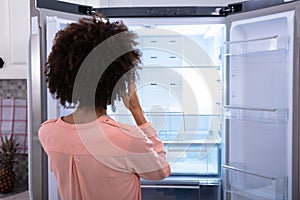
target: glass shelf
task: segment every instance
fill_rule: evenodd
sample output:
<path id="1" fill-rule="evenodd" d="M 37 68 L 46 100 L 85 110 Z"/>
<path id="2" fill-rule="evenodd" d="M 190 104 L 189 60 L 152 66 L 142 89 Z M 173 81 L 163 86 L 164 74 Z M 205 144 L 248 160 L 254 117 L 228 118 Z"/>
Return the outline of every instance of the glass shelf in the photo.
<path id="1" fill-rule="evenodd" d="M 273 108 L 275 109 L 259 108 L 251 108 L 227 105 L 228 106 L 224 106 L 224 117 L 227 119 L 232 119 L 247 120 L 264 122 L 275 123 L 286 123 L 288 119 L 288 109 L 281 109 Z"/>
<path id="2" fill-rule="evenodd" d="M 246 169 L 236 167 L 232 165 L 222 165 L 222 179 L 223 183 L 222 185 L 226 193 L 230 194 L 232 198 L 240 198 L 244 199 L 245 198 L 249 200 L 283 200 L 287 199 L 287 177 L 272 176 L 268 176 L 255 173 L 245 170 Z M 243 165 L 239 165 L 240 167 Z"/>
<path id="3" fill-rule="evenodd" d="M 209 137 L 212 133 L 208 132 L 210 131 L 203 132 L 205 131 L 196 131 L 195 129 L 195 132 L 182 131 L 174 132 L 164 131 L 160 131 L 158 132 L 158 136 L 162 141 L 163 139 L 164 144 L 189 144 L 193 143 L 202 144 L 217 144 L 221 143 L 221 138 L 219 137 Z"/>
<path id="4" fill-rule="evenodd" d="M 221 130 L 222 119 L 221 115 L 209 115 L 185 114 L 181 112 L 145 112 L 146 117 L 158 133 L 158 137 L 166 144 L 188 144 L 195 143 L 216 144 L 221 142 Z M 132 115 L 123 113 L 125 114 L 113 114 L 112 116 L 114 119 L 123 123 L 131 124 L 135 124 Z"/>
<path id="5" fill-rule="evenodd" d="M 220 66 L 212 65 L 211 66 L 209 65 L 204 66 L 206 65 L 176 65 L 168 66 L 157 64 L 151 64 L 143 66 L 142 70 L 150 68 L 153 69 L 162 69 L 166 68 L 177 69 L 213 69 L 220 70 L 221 67 Z"/>
<path id="6" fill-rule="evenodd" d="M 240 55 L 240 56 L 248 54 L 264 52 L 285 51 L 289 50 L 289 36 L 274 35 L 274 36 L 267 37 L 255 39 L 239 41 L 227 42 L 224 43 L 224 47 L 225 53 L 224 51 L 224 56 L 233 56 Z"/>

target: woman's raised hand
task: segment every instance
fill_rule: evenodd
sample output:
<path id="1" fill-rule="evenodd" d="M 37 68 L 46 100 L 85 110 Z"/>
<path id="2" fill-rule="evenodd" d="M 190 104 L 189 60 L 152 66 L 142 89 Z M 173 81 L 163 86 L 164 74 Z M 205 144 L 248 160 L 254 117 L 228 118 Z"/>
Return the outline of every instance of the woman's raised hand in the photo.
<path id="1" fill-rule="evenodd" d="M 128 87 L 127 91 L 124 91 L 122 95 L 122 99 L 124 104 L 129 110 L 132 114 L 138 126 L 139 125 L 140 125 L 147 122 L 140 104 L 138 96 L 136 90 L 136 86 L 134 82 L 130 82 L 128 86 Z"/>

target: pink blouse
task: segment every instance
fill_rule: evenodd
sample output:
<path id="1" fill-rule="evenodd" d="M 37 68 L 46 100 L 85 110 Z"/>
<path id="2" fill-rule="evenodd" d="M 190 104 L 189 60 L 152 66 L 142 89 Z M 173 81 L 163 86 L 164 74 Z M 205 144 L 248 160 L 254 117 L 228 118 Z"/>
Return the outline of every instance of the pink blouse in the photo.
<path id="1" fill-rule="evenodd" d="M 108 116 L 104 115 L 93 122 L 82 124 L 71 124 L 64 122 L 61 118 L 53 120 L 49 120 L 42 124 L 39 131 L 39 138 L 42 145 L 50 160 L 50 169 L 55 175 L 62 200 L 136 200 L 141 199 L 140 177 L 151 180 L 155 180 L 162 179 L 170 175 L 170 167 L 166 159 L 163 144 L 158 138 L 156 132 L 148 122 L 139 126 L 124 125 L 115 121 Z"/>

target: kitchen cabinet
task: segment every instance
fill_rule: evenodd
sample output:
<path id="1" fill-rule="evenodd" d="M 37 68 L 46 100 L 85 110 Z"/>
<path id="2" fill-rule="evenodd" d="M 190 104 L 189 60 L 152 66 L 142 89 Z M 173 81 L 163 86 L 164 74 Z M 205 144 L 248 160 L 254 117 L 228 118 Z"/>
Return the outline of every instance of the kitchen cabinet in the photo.
<path id="1" fill-rule="evenodd" d="M 26 79 L 27 75 L 28 56 L 30 28 L 29 4 L 30 4 L 29 0 L 2 0 L 0 3 L 1 10 L 0 15 L 0 25 L 1 29 L 0 34 L 0 56 L 4 62 L 4 66 L 0 70 L 0 79 Z"/>

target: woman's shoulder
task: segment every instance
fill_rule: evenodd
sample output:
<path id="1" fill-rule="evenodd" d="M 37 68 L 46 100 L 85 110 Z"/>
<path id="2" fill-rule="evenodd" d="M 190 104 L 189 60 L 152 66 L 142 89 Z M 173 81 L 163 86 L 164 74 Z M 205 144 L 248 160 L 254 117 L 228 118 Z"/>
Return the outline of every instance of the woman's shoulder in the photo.
<path id="1" fill-rule="evenodd" d="M 43 126 L 44 126 L 52 124 L 57 122 L 58 119 L 49 119 L 47 120 L 40 125 Z"/>
<path id="2" fill-rule="evenodd" d="M 48 130 L 52 129 L 53 125 L 57 122 L 58 119 L 51 119 L 47 120 L 41 124 L 38 133 L 39 131 L 39 135 L 44 134 L 46 132 L 48 132 Z"/>

